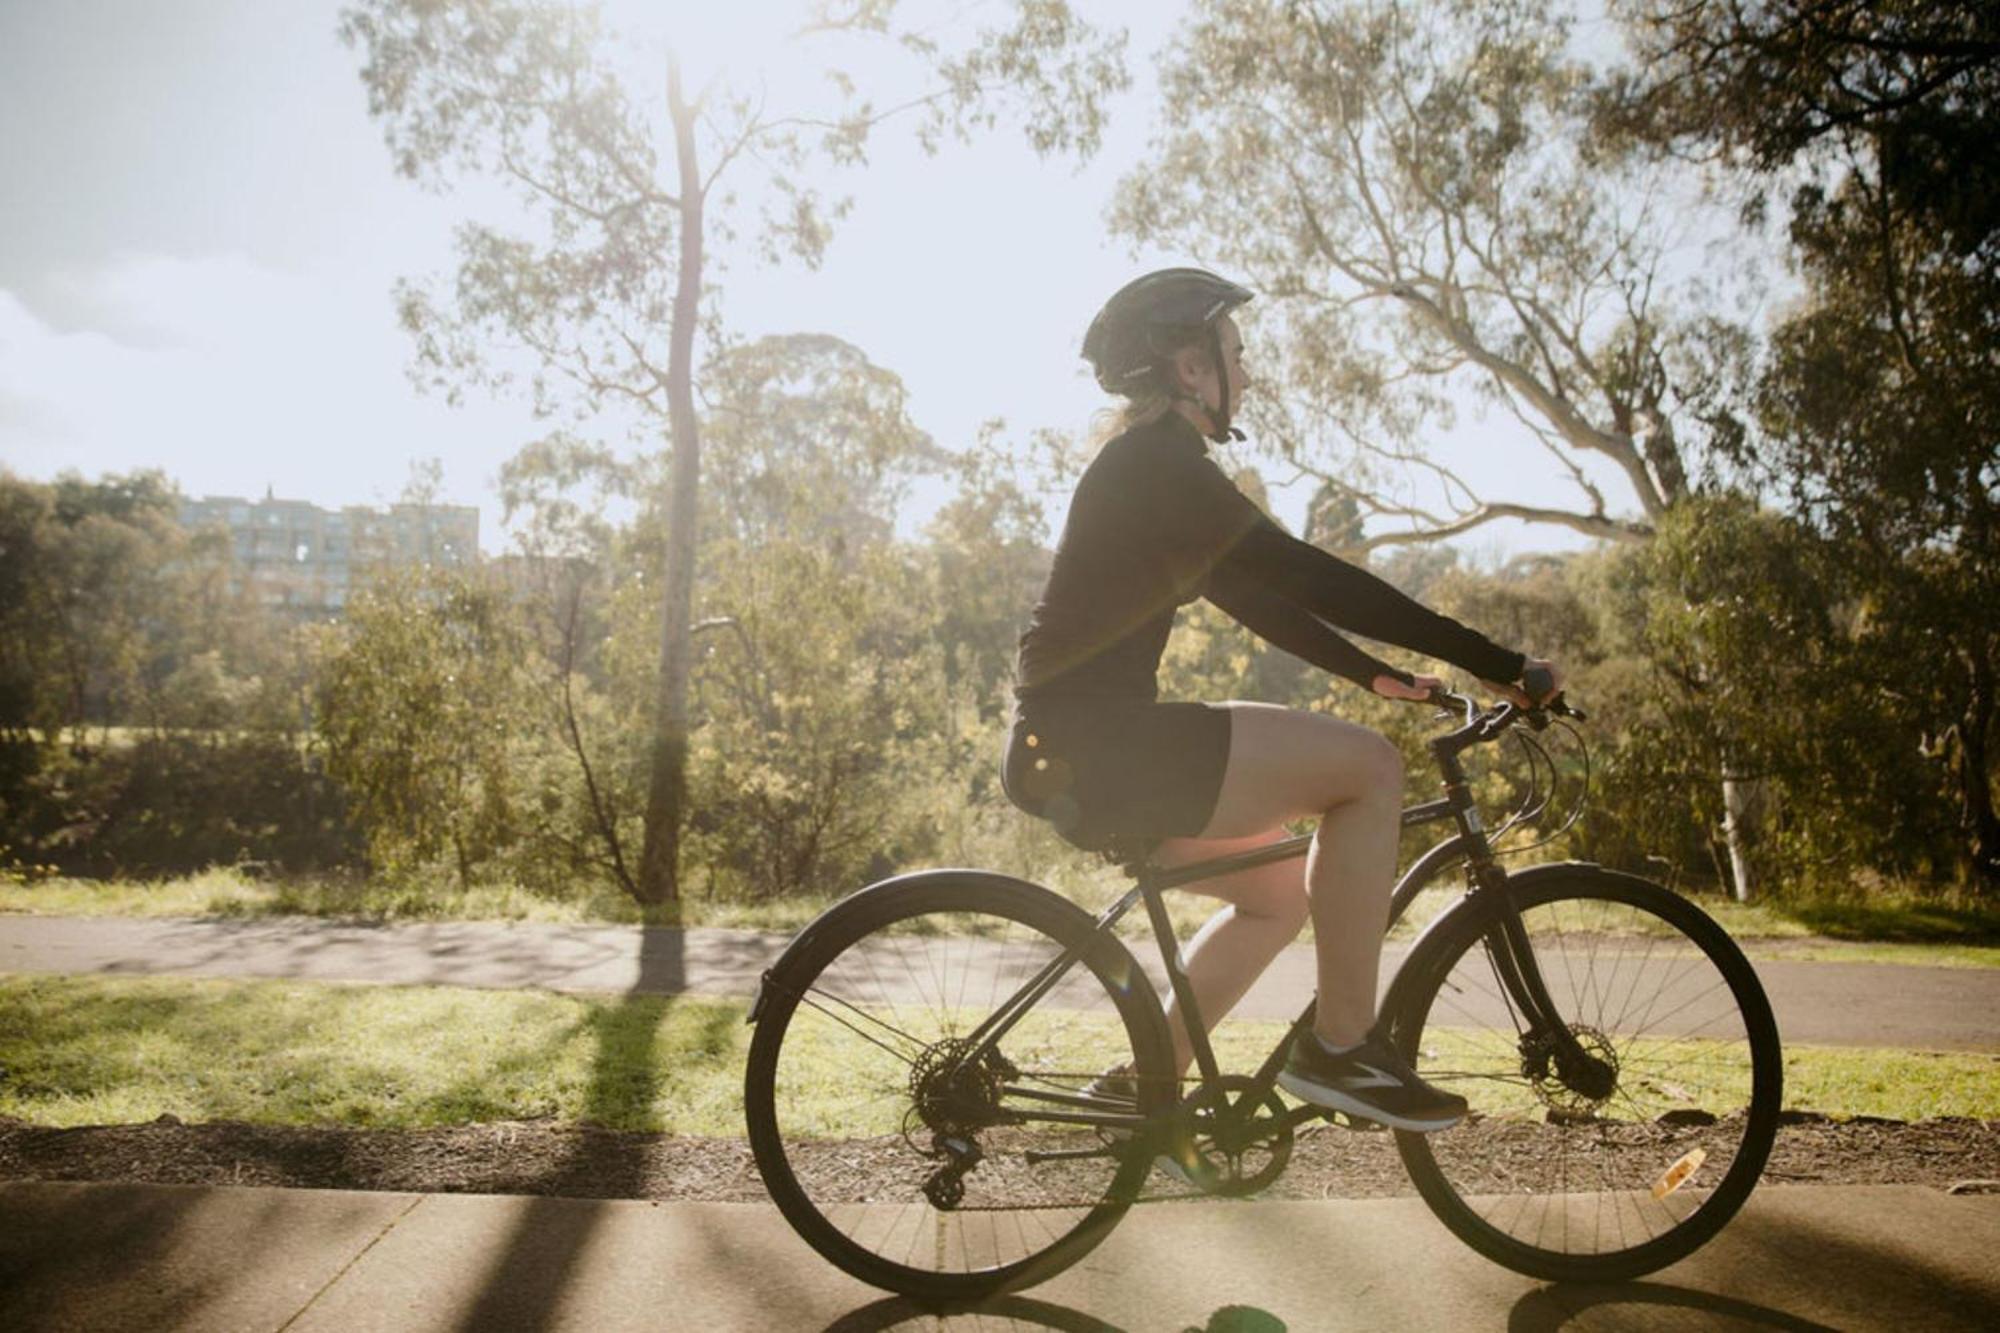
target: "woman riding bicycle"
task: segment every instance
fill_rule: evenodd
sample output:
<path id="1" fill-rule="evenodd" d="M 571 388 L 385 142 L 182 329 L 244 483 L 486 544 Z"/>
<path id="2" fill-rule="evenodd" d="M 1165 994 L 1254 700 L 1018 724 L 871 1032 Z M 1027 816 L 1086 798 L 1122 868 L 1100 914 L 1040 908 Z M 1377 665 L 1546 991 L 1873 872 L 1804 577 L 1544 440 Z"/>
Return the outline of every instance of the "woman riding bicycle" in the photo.
<path id="1" fill-rule="evenodd" d="M 1158 843 L 1151 860 L 1169 866 L 1246 850 L 1284 837 L 1286 820 L 1320 820 L 1302 882 L 1294 862 L 1280 862 L 1201 882 L 1198 890 L 1226 901 L 1186 948 L 1186 967 L 1201 1014 L 1211 1024 L 1228 1012 L 1309 917 L 1314 921 L 1319 985 L 1313 1038 L 1295 1041 L 1279 1083 L 1299 1099 L 1401 1129 L 1445 1129 L 1466 1114 L 1463 1099 L 1426 1085 L 1374 1030 L 1377 969 L 1397 851 L 1403 774 L 1400 752 L 1380 734 L 1328 715 L 1251 702 L 1159 702 L 1155 673 L 1178 607 L 1201 596 L 1272 644 L 1389 699 L 1424 700 L 1441 682 L 1385 665 L 1335 632 L 1336 626 L 1452 662 L 1524 705 L 1521 675 L 1533 669 L 1546 696 L 1561 684 L 1553 666 L 1504 648 L 1276 526 L 1208 458 L 1205 441 L 1241 439 L 1230 418 L 1249 384 L 1233 312 L 1252 292 L 1201 269 L 1174 268 L 1145 275 L 1116 292 L 1092 322 L 1082 349 L 1103 388 L 1126 399 L 1115 430 L 1079 481 L 1045 589 L 1020 640 L 1016 714 L 1002 778 L 1011 800 L 1087 850 Z M 1168 1005 L 1177 1077 L 1193 1054 L 1178 1005 Z"/>

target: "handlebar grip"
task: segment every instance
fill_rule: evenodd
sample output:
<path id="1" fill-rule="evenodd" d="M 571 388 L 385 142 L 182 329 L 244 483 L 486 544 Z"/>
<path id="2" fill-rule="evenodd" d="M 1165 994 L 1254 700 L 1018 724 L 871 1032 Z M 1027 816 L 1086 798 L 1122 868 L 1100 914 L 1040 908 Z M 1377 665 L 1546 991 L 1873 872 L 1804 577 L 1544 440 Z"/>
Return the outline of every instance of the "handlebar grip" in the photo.
<path id="1" fill-rule="evenodd" d="M 1547 666 L 1536 664 L 1525 669 L 1521 678 L 1522 687 L 1531 700 L 1535 701 L 1538 706 L 1549 702 L 1554 691 L 1555 681 L 1553 672 Z"/>

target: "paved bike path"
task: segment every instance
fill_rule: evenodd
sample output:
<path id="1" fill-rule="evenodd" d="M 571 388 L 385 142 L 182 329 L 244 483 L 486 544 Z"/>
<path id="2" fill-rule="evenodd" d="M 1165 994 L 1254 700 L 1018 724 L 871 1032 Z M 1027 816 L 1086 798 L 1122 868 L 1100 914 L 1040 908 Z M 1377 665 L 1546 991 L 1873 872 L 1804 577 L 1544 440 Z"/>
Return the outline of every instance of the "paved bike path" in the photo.
<path id="1" fill-rule="evenodd" d="M 1918 1187 L 1764 1187 L 1720 1236 L 1690 1258 L 1637 1283 L 1563 1288 L 1520 1277 L 1476 1257 L 1432 1219 L 1417 1199 L 1142 1206 L 1076 1268 L 982 1312 L 936 1317 L 851 1280 L 817 1258 L 767 1205 L 31 1182 L 0 1184 L 0 1329 L 317 1331 L 515 1329 L 871 1332 L 892 1329 L 1228 1330 L 1232 1333 L 1361 1329 L 1990 1329 L 2000 1325 L 2000 1197 L 1953 1197 Z"/>
<path id="2" fill-rule="evenodd" d="M 302 918 L 77 918 L 0 915 L 0 973 L 58 973 L 119 976 L 167 975 L 449 985 L 576 992 L 749 996 L 788 937 L 753 931 L 469 922 L 381 925 Z M 2000 970 L 1766 959 L 1755 964 L 1788 1042 L 2000 1053 Z M 1290 1019 L 1314 986 L 1313 954 L 1307 945 L 1286 949 L 1236 1011 L 1242 1016 Z M 989 968 L 1004 957 L 994 945 L 964 941 L 964 967 Z M 1158 979 L 1158 961 L 1150 941 L 1137 940 L 1133 951 Z M 1405 947 L 1392 943 L 1383 956 L 1384 984 L 1401 960 Z"/>

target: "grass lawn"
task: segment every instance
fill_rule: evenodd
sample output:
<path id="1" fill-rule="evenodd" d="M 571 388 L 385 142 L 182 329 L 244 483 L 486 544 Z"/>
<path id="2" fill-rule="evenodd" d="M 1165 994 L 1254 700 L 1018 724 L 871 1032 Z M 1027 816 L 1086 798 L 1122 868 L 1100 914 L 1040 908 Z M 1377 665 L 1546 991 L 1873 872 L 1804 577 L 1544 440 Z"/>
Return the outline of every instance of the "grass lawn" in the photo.
<path id="1" fill-rule="evenodd" d="M 142 1122 L 166 1113 L 194 1122 L 229 1118 L 268 1123 L 400 1128 L 540 1117 L 704 1136 L 741 1136 L 741 1079 L 749 1038 L 742 1003 L 676 998 L 589 999 L 533 992 L 301 983 L 0 976 L 0 1114 L 53 1126 Z M 1787 1051 L 1787 1106 L 1798 1109 L 1910 1119 L 1948 1115 L 2000 1120 L 2000 1057 L 1799 1046 Z M 1272 1046 L 1284 1025 L 1245 1022 L 1225 1024 L 1218 1043 L 1224 1068 L 1249 1069 Z M 833 1079 L 827 1096 L 851 1097 L 852 1085 Z"/>
<path id="2" fill-rule="evenodd" d="M 196 874 L 156 880 L 51 878 L 29 881 L 0 877 L 0 915 L 251 918 L 288 915 L 381 921 L 488 920 L 580 924 L 635 924 L 725 927 L 793 934 L 838 900 L 838 895 L 799 897 L 763 902 L 719 901 L 695 897 L 663 909 L 643 910 L 621 891 L 592 885 L 570 899 L 556 899 L 512 885 L 479 885 L 467 891 L 447 882 L 400 885 L 349 877 L 307 877 L 265 880 L 225 867 Z M 1050 885 L 1093 910 L 1113 901 L 1129 884 L 1109 868 L 1101 874 L 1086 872 Z M 1215 908 L 1215 901 L 1174 893 L 1168 908 L 1183 938 L 1192 934 Z M 1134 911 L 1122 925 L 1122 934 L 1150 940 L 1143 911 Z"/>
<path id="3" fill-rule="evenodd" d="M 216 916 L 233 918 L 290 915 L 396 921 L 458 919 L 734 927 L 793 934 L 837 899 L 833 896 L 745 902 L 689 898 L 668 908 L 646 911 L 607 884 L 581 885 L 575 896 L 561 900 L 502 883 L 462 890 L 448 880 L 401 885 L 350 876 L 262 880 L 228 868 L 163 880 L 0 879 L 0 913 L 80 916 Z M 1864 901 L 1842 899 L 1740 903 L 1712 894 L 1694 900 L 1734 936 L 1753 960 L 1770 958 L 2000 968 L 2000 906 L 1884 892 Z M 1078 860 L 1044 882 L 1093 911 L 1112 901 L 1130 885 L 1118 871 Z M 1391 932 L 1391 939 L 1409 939 L 1461 894 L 1456 883 L 1425 890 Z M 1168 896 L 1169 912 L 1185 941 L 1216 907 L 1215 900 L 1181 891 Z M 1128 938 L 1151 940 L 1143 911 L 1132 911 L 1119 927 Z"/>

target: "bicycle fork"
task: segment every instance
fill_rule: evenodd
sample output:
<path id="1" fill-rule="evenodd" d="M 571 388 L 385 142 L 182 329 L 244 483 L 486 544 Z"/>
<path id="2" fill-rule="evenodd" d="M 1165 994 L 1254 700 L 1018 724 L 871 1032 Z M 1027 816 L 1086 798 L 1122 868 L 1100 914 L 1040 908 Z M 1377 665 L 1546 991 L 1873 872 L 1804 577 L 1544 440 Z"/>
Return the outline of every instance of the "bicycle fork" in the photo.
<path id="1" fill-rule="evenodd" d="M 1433 740 L 1429 746 L 1444 778 L 1444 803 L 1458 822 L 1472 896 L 1487 895 L 1495 904 L 1495 919 L 1484 931 L 1485 946 L 1503 995 L 1514 1012 L 1524 1076 L 1535 1078 L 1545 1058 L 1550 1060 L 1564 1086 L 1596 1102 L 1608 1098 L 1616 1085 L 1616 1068 L 1586 1050 L 1560 1012 L 1547 987 L 1518 908 L 1508 891 L 1506 875 L 1496 862 L 1457 754 L 1473 738 L 1469 729 Z"/>
<path id="2" fill-rule="evenodd" d="M 1616 1068 L 1584 1048 L 1571 1026 L 1562 1017 L 1548 989 L 1517 907 L 1501 885 L 1495 890 L 1503 896 L 1495 921 L 1485 931 L 1485 946 L 1503 993 L 1514 1008 L 1524 1077 L 1538 1078 L 1537 1066 L 1546 1058 L 1565 1087 L 1598 1103 L 1610 1097 L 1616 1085 Z"/>

